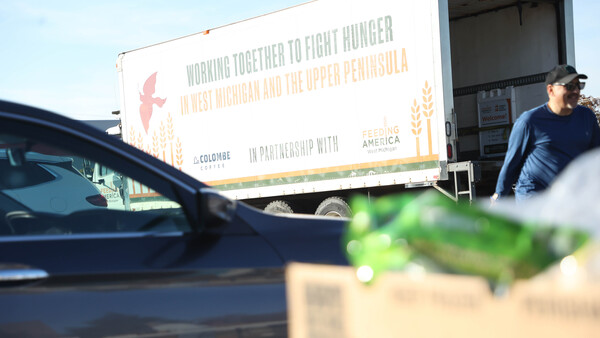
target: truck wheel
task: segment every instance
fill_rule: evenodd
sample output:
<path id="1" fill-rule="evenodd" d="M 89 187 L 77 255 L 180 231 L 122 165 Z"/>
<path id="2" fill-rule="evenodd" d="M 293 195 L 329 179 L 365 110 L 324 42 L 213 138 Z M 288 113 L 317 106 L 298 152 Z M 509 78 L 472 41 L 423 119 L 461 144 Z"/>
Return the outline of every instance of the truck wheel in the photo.
<path id="1" fill-rule="evenodd" d="M 318 207 L 315 213 L 317 215 L 329 216 L 334 217 L 352 217 L 352 212 L 349 206 L 342 198 L 338 197 L 329 197 L 322 202 Z"/>
<path id="2" fill-rule="evenodd" d="M 284 201 L 279 200 L 275 200 L 275 201 L 270 202 L 264 209 L 265 212 L 271 214 L 289 214 L 293 213 L 293 209 L 291 208 L 289 204 Z"/>

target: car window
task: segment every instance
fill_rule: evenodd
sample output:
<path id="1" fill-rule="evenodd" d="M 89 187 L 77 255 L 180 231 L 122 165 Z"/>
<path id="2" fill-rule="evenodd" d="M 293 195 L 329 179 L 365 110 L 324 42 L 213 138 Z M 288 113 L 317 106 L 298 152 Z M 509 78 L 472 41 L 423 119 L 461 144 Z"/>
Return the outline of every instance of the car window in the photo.
<path id="1" fill-rule="evenodd" d="M 124 175 L 110 167 L 80 154 L 72 154 L 67 150 L 57 148 L 50 144 L 6 134 L 0 134 L 0 236 L 15 235 L 63 235 L 93 233 L 156 232 L 189 231 L 191 228 L 179 203 L 160 194 L 151 188 L 151 182 L 141 182 Z"/>

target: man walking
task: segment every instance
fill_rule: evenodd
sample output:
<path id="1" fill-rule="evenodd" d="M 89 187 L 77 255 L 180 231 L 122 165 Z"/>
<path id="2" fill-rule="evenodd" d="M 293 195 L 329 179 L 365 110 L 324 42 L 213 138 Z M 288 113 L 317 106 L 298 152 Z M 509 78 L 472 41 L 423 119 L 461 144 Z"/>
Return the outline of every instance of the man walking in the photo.
<path id="1" fill-rule="evenodd" d="M 580 91 L 586 86 L 579 79 L 588 79 L 586 75 L 577 73 L 574 67 L 567 65 L 558 65 L 546 75 L 546 88 L 549 99 L 547 103 L 525 112 L 516 120 L 510 135 L 506 156 L 498 178 L 495 193 L 491 198 L 492 202 L 510 194 L 513 185 L 516 181 L 515 197 L 517 202 L 528 199 L 536 193 L 548 187 L 556 176 L 565 168 L 570 161 L 585 151 L 600 145 L 600 128 L 594 113 L 588 108 L 578 105 Z"/>

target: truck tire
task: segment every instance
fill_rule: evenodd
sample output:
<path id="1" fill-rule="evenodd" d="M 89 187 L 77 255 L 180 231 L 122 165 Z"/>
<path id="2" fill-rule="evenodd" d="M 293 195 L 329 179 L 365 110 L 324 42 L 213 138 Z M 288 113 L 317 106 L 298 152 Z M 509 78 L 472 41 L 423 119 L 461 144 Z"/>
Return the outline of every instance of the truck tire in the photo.
<path id="1" fill-rule="evenodd" d="M 289 204 L 284 201 L 280 200 L 277 200 L 270 202 L 264 209 L 265 212 L 271 214 L 289 214 L 293 213 L 293 209 L 291 208 Z"/>
<path id="2" fill-rule="evenodd" d="M 330 197 L 321 202 L 316 210 L 315 214 L 320 215 L 334 217 L 348 217 L 348 218 L 352 216 L 352 212 L 349 206 L 342 198 L 338 197 Z"/>

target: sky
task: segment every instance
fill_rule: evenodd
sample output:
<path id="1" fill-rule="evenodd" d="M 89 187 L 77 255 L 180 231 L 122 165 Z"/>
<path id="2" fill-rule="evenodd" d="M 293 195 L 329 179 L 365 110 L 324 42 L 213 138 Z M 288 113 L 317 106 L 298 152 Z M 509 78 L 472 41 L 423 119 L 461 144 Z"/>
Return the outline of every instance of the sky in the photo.
<path id="1" fill-rule="evenodd" d="M 184 0 L 164 1 L 120 0 L 116 1 L 16 0 L 3 0 L 0 10 L 0 99 L 23 103 L 50 110 L 76 119 L 89 120 L 108 120 L 116 118 L 110 112 L 120 109 L 119 84 L 115 65 L 119 53 L 218 27 L 306 2 L 305 0 Z M 600 64 L 597 60 L 600 44 L 600 26 L 596 18 L 600 10 L 600 0 L 573 0 L 576 60 L 576 68 L 590 77 L 582 94 L 600 97 Z"/>

